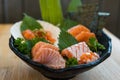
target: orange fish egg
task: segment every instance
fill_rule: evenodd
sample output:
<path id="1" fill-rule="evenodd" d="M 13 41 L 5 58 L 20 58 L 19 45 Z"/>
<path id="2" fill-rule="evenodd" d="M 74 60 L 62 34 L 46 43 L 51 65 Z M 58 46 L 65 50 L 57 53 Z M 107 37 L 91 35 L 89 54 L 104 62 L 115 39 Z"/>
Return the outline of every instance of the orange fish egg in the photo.
<path id="1" fill-rule="evenodd" d="M 65 56 L 69 58 L 74 58 L 72 57 L 77 58 L 78 62 L 80 59 L 80 55 L 81 57 L 82 53 L 91 52 L 89 48 L 85 42 L 81 42 L 77 44 L 75 44 L 69 47 L 64 49 L 61 53 L 62 56 Z"/>
<path id="2" fill-rule="evenodd" d="M 79 64 L 84 64 L 97 60 L 99 57 L 99 55 L 95 53 L 91 52 L 89 53 L 83 53 L 80 57 Z"/>
<path id="3" fill-rule="evenodd" d="M 73 45 L 65 49 L 61 52 L 61 55 L 66 57 L 69 58 L 76 58 L 79 64 L 83 64 L 97 60 L 99 57 L 99 55 L 95 53 L 91 52 L 91 51 L 85 42 L 80 42 L 80 43 Z"/>

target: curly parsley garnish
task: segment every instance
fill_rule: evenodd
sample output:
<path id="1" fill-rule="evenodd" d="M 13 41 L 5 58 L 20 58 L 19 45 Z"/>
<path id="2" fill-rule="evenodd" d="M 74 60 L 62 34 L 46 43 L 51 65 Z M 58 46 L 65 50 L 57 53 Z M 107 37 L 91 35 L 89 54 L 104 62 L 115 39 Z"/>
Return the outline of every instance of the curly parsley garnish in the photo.
<path id="1" fill-rule="evenodd" d="M 93 38 L 90 38 L 88 42 L 87 43 L 87 44 L 91 50 L 97 52 L 99 50 L 104 50 L 105 48 L 105 46 L 101 44 L 96 40 L 98 39 L 91 37 Z"/>
<path id="2" fill-rule="evenodd" d="M 43 38 L 34 38 L 31 40 L 26 40 L 22 38 L 17 38 L 14 43 L 14 44 L 16 47 L 22 54 L 27 55 L 31 57 L 31 52 L 32 48 L 37 42 L 42 41 L 48 43 L 50 43 L 48 41 Z"/>
<path id="3" fill-rule="evenodd" d="M 78 65 L 78 62 L 76 58 L 71 58 L 67 60 L 66 61 L 66 67 L 70 67 L 76 65 Z"/>

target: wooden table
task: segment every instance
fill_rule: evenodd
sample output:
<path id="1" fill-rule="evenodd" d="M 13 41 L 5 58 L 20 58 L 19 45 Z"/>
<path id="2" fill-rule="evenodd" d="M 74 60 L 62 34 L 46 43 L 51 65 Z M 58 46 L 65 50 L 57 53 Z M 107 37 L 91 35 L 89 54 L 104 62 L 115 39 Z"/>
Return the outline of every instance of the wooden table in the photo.
<path id="1" fill-rule="evenodd" d="M 10 29 L 12 25 L 8 24 L 4 24 L 2 25 L 1 23 L 0 28 L 0 80 L 50 80 L 46 78 L 37 71 L 33 69 L 27 65 L 14 54 L 10 49 L 8 45 L 8 41 L 10 36 Z M 112 38 L 112 42 L 113 46 L 112 54 L 109 58 L 99 65 L 91 70 L 88 71 L 80 74 L 75 77 L 76 78 L 70 79 L 73 80 L 120 80 L 120 40 L 108 31 L 105 29 L 103 30 Z"/>

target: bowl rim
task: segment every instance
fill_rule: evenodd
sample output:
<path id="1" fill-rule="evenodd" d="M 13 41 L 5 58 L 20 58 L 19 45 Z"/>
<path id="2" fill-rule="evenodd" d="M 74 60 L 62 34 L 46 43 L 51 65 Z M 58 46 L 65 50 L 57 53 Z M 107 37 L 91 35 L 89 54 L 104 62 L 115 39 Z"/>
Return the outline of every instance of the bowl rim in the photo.
<path id="1" fill-rule="evenodd" d="M 28 58 L 20 52 L 18 50 L 14 45 L 13 42 L 14 44 L 14 39 L 11 34 L 11 37 L 9 39 L 9 46 L 10 48 L 14 53 L 15 54 L 20 58 L 26 62 L 32 65 L 43 68 L 43 69 L 53 72 L 57 72 L 61 73 L 59 72 L 69 71 L 75 69 L 84 69 L 89 67 L 93 67 L 97 65 L 102 62 L 110 56 L 111 54 L 112 47 L 111 38 L 106 35 L 108 34 L 105 34 L 102 30 L 102 34 L 106 37 L 107 37 L 108 41 L 108 49 L 106 53 L 101 56 L 98 60 L 85 64 L 77 65 L 70 67 L 68 67 L 60 69 L 56 69 L 50 68 L 42 64 L 36 62 Z"/>

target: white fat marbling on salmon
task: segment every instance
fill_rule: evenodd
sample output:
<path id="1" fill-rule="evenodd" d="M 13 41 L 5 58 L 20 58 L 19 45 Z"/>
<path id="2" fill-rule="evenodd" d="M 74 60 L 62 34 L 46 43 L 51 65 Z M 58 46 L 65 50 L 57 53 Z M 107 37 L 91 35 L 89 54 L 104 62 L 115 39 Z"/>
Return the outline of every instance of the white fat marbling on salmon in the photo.
<path id="1" fill-rule="evenodd" d="M 32 53 L 33 61 L 35 61 L 45 65 L 51 68 L 58 69 L 65 68 L 65 62 L 66 62 L 63 58 L 59 52 L 59 48 L 58 48 L 51 44 L 43 42 L 40 42 L 36 43 L 32 49 Z"/>
<path id="2" fill-rule="evenodd" d="M 46 48 L 40 48 L 35 57 L 33 57 L 33 61 L 35 61 L 45 65 L 51 68 L 58 69 L 65 68 L 65 61 L 58 51 L 52 50 L 54 49 Z"/>
<path id="3" fill-rule="evenodd" d="M 80 56 L 84 53 L 89 52 L 87 53 L 91 52 L 89 48 L 85 42 L 80 42 L 80 43 L 73 45 L 72 46 L 67 48 L 67 49 L 73 56 L 73 57 L 77 58 L 78 62 L 80 60 Z"/>

